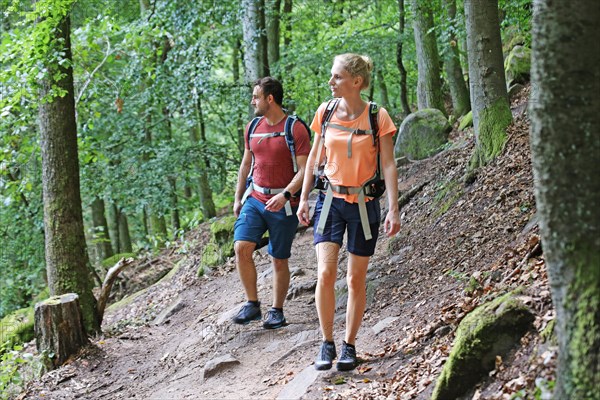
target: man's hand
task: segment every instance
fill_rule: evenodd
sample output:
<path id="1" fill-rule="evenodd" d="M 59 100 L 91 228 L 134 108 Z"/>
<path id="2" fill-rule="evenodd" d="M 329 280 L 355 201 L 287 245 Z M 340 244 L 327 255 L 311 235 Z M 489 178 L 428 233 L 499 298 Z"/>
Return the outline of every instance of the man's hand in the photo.
<path id="1" fill-rule="evenodd" d="M 282 192 L 270 198 L 265 204 L 265 209 L 268 211 L 273 212 L 277 212 L 282 209 L 287 201 L 284 196 Z"/>
<path id="2" fill-rule="evenodd" d="M 233 212 L 235 216 L 235 217 L 239 217 L 242 207 L 242 205 L 241 201 L 237 200 L 234 201 Z"/>

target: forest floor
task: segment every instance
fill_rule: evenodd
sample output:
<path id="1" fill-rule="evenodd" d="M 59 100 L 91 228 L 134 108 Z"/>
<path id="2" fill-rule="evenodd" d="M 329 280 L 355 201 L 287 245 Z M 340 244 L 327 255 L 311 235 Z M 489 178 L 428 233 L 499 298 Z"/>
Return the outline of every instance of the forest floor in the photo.
<path id="1" fill-rule="evenodd" d="M 401 207 L 402 229 L 394 239 L 380 234 L 378 249 L 369 266 L 368 306 L 356 344 L 361 364 L 352 372 L 315 371 L 312 364 L 321 341 L 314 301 L 316 270 L 311 228 L 297 234 L 290 262 L 293 277 L 285 310 L 288 326 L 277 330 L 264 330 L 259 322 L 243 326 L 233 325 L 229 319 L 245 299 L 233 259 L 197 278 L 202 249 L 210 237 L 207 223 L 190 233 L 183 242 L 168 249 L 152 260 L 136 261 L 124 275 L 134 283 L 149 270 L 171 270 L 159 282 L 128 297 L 107 309 L 101 334 L 80 355 L 58 369 L 29 384 L 19 398 L 62 399 L 316 399 L 377 398 L 428 399 L 450 350 L 458 322 L 473 308 L 505 292 L 522 286 L 525 301 L 535 315 L 534 326 L 508 356 L 496 359 L 496 368 L 465 399 L 523 399 L 544 398 L 546 383 L 553 380 L 557 348 L 544 341 L 542 332 L 554 317 L 537 224 L 529 146 L 527 109 L 528 87 L 511 104 L 514 118 L 503 153 L 493 162 L 480 170 L 474 182 L 466 185 L 462 180 L 474 146 L 473 129 L 451 133 L 451 146 L 437 156 L 399 167 L 399 189 L 409 200 Z M 263 311 L 270 305 L 272 275 L 268 256 L 263 248 L 255 253 Z M 342 250 L 338 273 L 339 305 L 336 310 L 335 341 L 340 346 L 344 330 L 344 280 L 347 261 Z"/>

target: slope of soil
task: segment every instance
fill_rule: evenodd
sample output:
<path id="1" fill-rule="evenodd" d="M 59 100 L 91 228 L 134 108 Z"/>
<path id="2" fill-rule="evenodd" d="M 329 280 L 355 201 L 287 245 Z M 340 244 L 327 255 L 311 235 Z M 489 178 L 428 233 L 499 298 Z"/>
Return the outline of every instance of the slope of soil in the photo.
<path id="1" fill-rule="evenodd" d="M 556 348 L 544 342 L 542 334 L 554 318 L 537 227 L 529 149 L 526 91 L 512 103 L 514 123 L 509 127 L 507 144 L 501 156 L 479 172 L 474 182 L 466 185 L 462 179 L 475 142 L 471 132 L 453 132 L 450 148 L 434 157 L 399 167 L 399 182 L 403 203 L 401 232 L 391 240 L 380 234 L 378 249 L 369 267 L 368 306 L 356 345 L 362 364 L 353 372 L 341 373 L 334 370 L 316 373 L 311 365 L 321 340 L 314 303 L 316 272 L 311 228 L 297 235 L 290 263 L 293 279 L 285 309 L 288 327 L 272 331 L 264 330 L 258 322 L 241 327 L 228 322 L 244 298 L 233 260 L 196 278 L 202 247 L 208 240 L 207 225 L 189 235 L 185 242 L 165 252 L 152 265 L 173 265 L 172 271 L 158 283 L 123 300 L 106 311 L 103 337 L 97 337 L 77 358 L 29 385 L 22 398 L 69 399 L 181 399 L 190 398 L 221 399 L 326 398 L 336 399 L 365 398 L 427 399 L 450 351 L 455 329 L 463 317 L 477 305 L 520 286 L 526 301 L 536 316 L 535 328 L 524 336 L 519 347 L 504 359 L 497 357 L 495 371 L 465 398 L 482 399 L 534 398 L 534 393 L 544 394 L 547 383 L 553 379 Z M 263 312 L 270 303 L 271 283 L 270 262 L 263 248 L 255 253 Z M 334 338 L 340 344 L 344 333 L 344 282 L 346 257 L 342 254 L 339 265 L 339 295 Z M 225 360 L 215 371 L 204 372 L 214 359 Z"/>

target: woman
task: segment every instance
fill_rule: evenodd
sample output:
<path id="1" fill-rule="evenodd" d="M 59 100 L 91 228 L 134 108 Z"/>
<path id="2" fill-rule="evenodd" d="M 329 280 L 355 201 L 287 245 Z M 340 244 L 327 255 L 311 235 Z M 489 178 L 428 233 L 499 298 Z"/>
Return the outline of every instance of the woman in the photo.
<path id="1" fill-rule="evenodd" d="M 336 281 L 338 256 L 347 230 L 347 248 L 349 253 L 347 271 L 348 296 L 345 337 L 337 363 L 337 369 L 343 371 L 354 369 L 357 364 L 355 341 L 363 316 L 366 304 L 366 278 L 369 259 L 374 253 L 380 221 L 380 209 L 378 200 L 361 195 L 362 186 L 373 177 L 377 169 L 378 153 L 381 159 L 381 169 L 387 190 L 389 209 L 384 222 L 384 230 L 389 237 L 399 232 L 400 226 L 397 198 L 397 172 L 394 158 L 392 136 L 397 131 L 386 109 L 380 108 L 377 114 L 377 138 L 370 134 L 370 106 L 361 96 L 361 91 L 368 88 L 373 64 L 369 57 L 353 54 L 342 54 L 334 58 L 329 83 L 335 101 L 321 104 L 310 126 L 317 133 L 306 166 L 315 166 L 313 170 L 308 167 L 304 176 L 302 193 L 297 214 L 300 224 L 309 225 L 308 195 L 314 184 L 314 170 L 326 159 L 324 172 L 333 196 L 330 206 L 325 203 L 326 195 L 321 191 L 315 210 L 314 221 L 315 231 L 314 236 L 318 265 L 318 279 L 316 291 L 316 303 L 323 339 L 315 364 L 317 370 L 330 369 L 337 354 L 333 336 L 335 301 L 334 285 Z M 361 212 L 361 202 L 367 213 Z M 326 113 L 328 121 L 322 120 Z"/>

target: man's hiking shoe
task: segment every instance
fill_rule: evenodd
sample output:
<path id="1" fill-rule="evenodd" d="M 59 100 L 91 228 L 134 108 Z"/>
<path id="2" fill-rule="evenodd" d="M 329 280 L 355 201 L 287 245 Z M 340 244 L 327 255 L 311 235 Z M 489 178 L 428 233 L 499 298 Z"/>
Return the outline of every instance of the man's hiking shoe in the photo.
<path id="1" fill-rule="evenodd" d="M 341 355 L 337 362 L 336 366 L 338 371 L 346 371 L 353 370 L 358 364 L 358 360 L 357 360 L 355 347 L 353 345 L 349 345 L 344 341 L 342 345 Z"/>
<path id="2" fill-rule="evenodd" d="M 260 320 L 262 316 L 260 308 L 260 303 L 256 304 L 251 302 L 246 302 L 239 311 L 237 315 L 233 318 L 233 322 L 237 324 L 241 324 L 243 325 L 247 324 L 252 321 Z"/>
<path id="3" fill-rule="evenodd" d="M 283 313 L 283 309 L 277 309 L 273 307 L 267 311 L 265 319 L 262 326 L 266 329 L 275 329 L 280 328 L 286 325 L 286 320 Z"/>
<path id="4" fill-rule="evenodd" d="M 331 368 L 333 360 L 337 357 L 336 351 L 335 344 L 332 342 L 323 341 L 321 345 L 319 353 L 314 365 L 316 370 L 327 370 Z"/>

